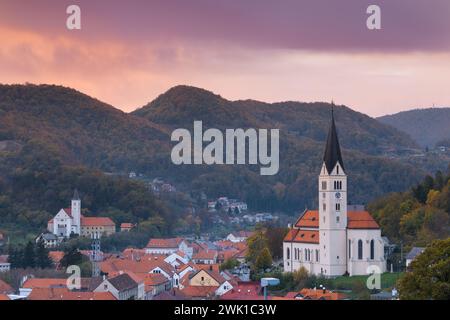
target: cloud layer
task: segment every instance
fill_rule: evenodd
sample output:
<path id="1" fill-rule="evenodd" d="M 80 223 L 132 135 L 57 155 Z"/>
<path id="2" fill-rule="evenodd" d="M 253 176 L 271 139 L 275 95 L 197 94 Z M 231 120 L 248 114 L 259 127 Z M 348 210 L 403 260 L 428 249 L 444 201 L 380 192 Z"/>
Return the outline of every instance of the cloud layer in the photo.
<path id="1" fill-rule="evenodd" d="M 27 82 L 57 83 L 77 88 L 128 111 L 144 104 L 171 86 L 183 83 L 200 86 L 217 92 L 230 99 L 251 98 L 269 101 L 285 100 L 322 101 L 335 100 L 371 115 L 377 115 L 420 106 L 450 104 L 450 95 L 443 87 L 450 82 L 450 2 L 446 0 L 423 1 L 417 0 L 389 0 L 380 1 L 352 0 L 332 1 L 316 0 L 298 1 L 238 0 L 218 1 L 204 0 L 113 1 L 85 0 L 77 1 L 82 10 L 82 31 L 65 30 L 66 8 L 72 2 L 44 0 L 32 3 L 3 0 L 0 4 L 0 82 L 7 83 Z M 367 5 L 375 3 L 381 6 L 382 12 L 382 31 L 369 31 L 365 26 Z"/>

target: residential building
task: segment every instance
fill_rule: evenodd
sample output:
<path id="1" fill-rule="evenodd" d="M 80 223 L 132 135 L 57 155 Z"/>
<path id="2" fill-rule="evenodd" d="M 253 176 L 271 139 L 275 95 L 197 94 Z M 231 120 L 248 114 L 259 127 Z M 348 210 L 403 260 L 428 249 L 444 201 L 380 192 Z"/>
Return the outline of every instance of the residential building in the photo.
<path id="1" fill-rule="evenodd" d="M 11 265 L 8 260 L 9 256 L 7 255 L 0 255 L 0 273 L 2 272 L 6 272 L 10 270 Z"/>

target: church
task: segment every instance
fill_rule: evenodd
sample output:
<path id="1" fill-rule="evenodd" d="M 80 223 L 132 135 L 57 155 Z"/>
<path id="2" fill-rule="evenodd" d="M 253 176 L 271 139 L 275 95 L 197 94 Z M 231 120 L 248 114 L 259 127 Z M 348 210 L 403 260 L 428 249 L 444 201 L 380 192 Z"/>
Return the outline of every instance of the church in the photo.
<path id="1" fill-rule="evenodd" d="M 60 209 L 53 219 L 49 220 L 47 226 L 47 230 L 51 233 L 55 235 L 60 239 L 69 238 L 72 234 L 77 235 L 94 238 L 99 238 L 105 235 L 110 235 L 114 233 L 116 228 L 115 224 L 109 217 L 86 217 L 81 214 L 81 201 L 77 190 L 75 190 L 71 203 L 71 207 Z"/>
<path id="2" fill-rule="evenodd" d="M 377 272 L 386 272 L 386 261 L 384 255 L 384 246 L 379 225 L 362 206 L 348 206 L 347 201 L 347 176 L 342 157 L 334 118 L 334 114 L 332 109 L 332 117 L 324 154 L 322 167 L 318 178 L 319 202 L 318 210 L 305 210 L 290 229 L 283 242 L 284 272 L 293 272 L 303 267 L 311 274 L 320 275 L 326 277 L 340 276 L 345 274 L 354 275 L 367 275 L 369 267 L 376 268 Z"/>

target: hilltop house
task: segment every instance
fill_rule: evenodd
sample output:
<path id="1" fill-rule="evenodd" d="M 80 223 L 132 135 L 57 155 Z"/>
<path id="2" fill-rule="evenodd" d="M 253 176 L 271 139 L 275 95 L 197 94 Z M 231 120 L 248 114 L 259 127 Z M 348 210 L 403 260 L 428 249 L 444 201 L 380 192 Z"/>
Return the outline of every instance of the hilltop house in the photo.
<path id="1" fill-rule="evenodd" d="M 284 271 L 293 272 L 303 267 L 311 273 L 328 277 L 339 276 L 347 273 L 351 275 L 366 275 L 369 271 L 368 267 L 378 268 L 378 272 L 386 272 L 386 261 L 384 257 L 384 242 L 381 236 L 380 227 L 368 212 L 364 210 L 348 210 L 347 203 L 347 176 L 342 157 L 333 115 L 332 113 L 331 125 L 327 140 L 323 162 L 318 181 L 319 195 L 319 210 L 305 210 L 284 238 L 283 247 Z"/>
<path id="2" fill-rule="evenodd" d="M 98 238 L 102 236 L 107 236 L 115 233 L 115 224 L 109 217 L 86 217 L 81 214 L 81 202 L 77 190 L 75 190 L 74 195 L 71 201 L 71 208 L 62 209 L 56 214 L 54 218 L 48 221 L 47 230 L 51 233 L 55 235 L 60 239 L 67 238 L 72 234 L 80 235 L 87 237 Z"/>

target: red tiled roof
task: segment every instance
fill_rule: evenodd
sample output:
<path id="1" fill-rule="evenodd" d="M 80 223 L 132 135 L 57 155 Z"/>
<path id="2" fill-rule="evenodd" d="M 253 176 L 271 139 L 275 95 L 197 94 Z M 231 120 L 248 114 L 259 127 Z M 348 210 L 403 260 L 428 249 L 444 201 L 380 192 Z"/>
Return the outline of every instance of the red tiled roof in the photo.
<path id="1" fill-rule="evenodd" d="M 350 229 L 379 229 L 380 227 L 370 214 L 369 212 L 365 211 L 350 211 L 347 213 L 348 219 L 347 227 Z"/>
<path id="2" fill-rule="evenodd" d="M 190 286 L 190 285 L 185 287 L 182 291 L 184 294 L 190 297 L 195 298 L 209 298 L 215 296 L 215 291 L 220 287 L 216 286 Z"/>
<path id="3" fill-rule="evenodd" d="M 308 210 L 301 215 L 295 224 L 295 227 L 301 228 L 300 227 L 318 228 L 319 226 L 319 214 L 318 210 Z"/>
<path id="4" fill-rule="evenodd" d="M 10 300 L 9 297 L 5 294 L 1 294 L 0 292 L 0 301 L 5 301 Z"/>
<path id="5" fill-rule="evenodd" d="M 87 217 L 81 216 L 81 225 L 84 226 L 111 226 L 115 227 L 115 224 L 110 218 L 106 217 Z"/>
<path id="6" fill-rule="evenodd" d="M 199 260 L 214 260 L 217 256 L 217 251 L 215 250 L 200 250 L 200 251 L 193 255 L 192 259 Z"/>
<path id="7" fill-rule="evenodd" d="M 238 282 L 236 286 L 231 290 L 221 296 L 221 300 L 263 300 L 265 296 L 260 295 L 261 289 L 259 282 Z"/>
<path id="8" fill-rule="evenodd" d="M 379 229 L 379 226 L 373 218 L 368 211 L 347 211 L 347 229 Z M 296 221 L 295 226 L 297 228 L 319 228 L 319 214 L 318 210 L 308 210 Z"/>
<path id="9" fill-rule="evenodd" d="M 184 239 L 182 238 L 172 238 L 166 239 L 156 238 L 152 238 L 154 239 L 150 239 L 146 247 L 149 248 L 178 248 L 181 243 Z"/>
<path id="10" fill-rule="evenodd" d="M 304 230 L 296 229 L 290 229 L 287 235 L 285 236 L 284 241 L 287 242 L 312 243 L 317 244 L 319 243 L 319 231 Z"/>
<path id="11" fill-rule="evenodd" d="M 34 288 L 30 294 L 27 298 L 27 300 L 117 300 L 110 292 L 74 292 L 70 291 L 66 288 Z"/>
<path id="12" fill-rule="evenodd" d="M 0 280 L 0 294 L 4 294 L 11 293 L 13 292 L 13 288 L 7 283 L 1 279 Z"/>
<path id="13" fill-rule="evenodd" d="M 56 264 L 59 263 L 64 256 L 64 252 L 62 251 L 50 251 L 49 254 L 50 259 Z"/>
<path id="14" fill-rule="evenodd" d="M 152 290 L 151 289 L 151 287 L 164 284 L 170 281 L 165 277 L 165 276 L 161 274 L 152 273 L 150 274 L 145 275 L 144 280 L 146 291 Z"/>
<path id="15" fill-rule="evenodd" d="M 66 287 L 67 285 L 67 279 L 61 278 L 30 278 L 23 283 L 22 287 L 24 288 L 28 288 L 32 289 L 37 288 L 47 288 Z"/>

